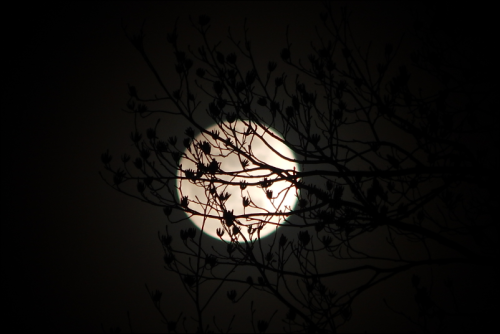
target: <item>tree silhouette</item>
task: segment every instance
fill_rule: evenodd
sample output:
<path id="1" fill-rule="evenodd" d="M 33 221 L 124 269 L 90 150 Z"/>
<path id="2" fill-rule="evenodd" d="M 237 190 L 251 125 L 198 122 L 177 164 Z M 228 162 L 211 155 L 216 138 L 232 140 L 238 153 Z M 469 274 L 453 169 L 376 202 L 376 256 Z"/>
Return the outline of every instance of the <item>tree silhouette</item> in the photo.
<path id="1" fill-rule="evenodd" d="M 445 268 L 440 276 L 439 269 L 459 264 L 467 272 L 496 263 L 498 229 L 492 214 L 498 197 L 491 179 L 498 166 L 498 155 L 487 151 L 486 141 L 495 139 L 495 125 L 489 118 L 492 89 L 474 60 L 480 50 L 459 44 L 461 37 L 439 23 L 439 13 L 418 18 L 410 35 L 406 34 L 395 45 L 358 45 L 350 25 L 348 10 L 335 13 L 327 2 L 318 22 L 317 35 L 306 54 L 294 48 L 288 37 L 278 62 L 264 62 L 254 54 L 246 24 L 241 41 L 228 32 L 230 46 L 210 42 L 210 17 L 204 16 L 190 22 L 204 40 L 200 48 L 182 50 L 177 26 L 166 37 L 175 54 L 177 79 L 166 82 L 147 54 L 143 33 L 127 35 L 156 78 L 163 95 L 145 97 L 133 86 L 129 86 L 128 111 L 135 116 L 135 129 L 130 137 L 139 155 L 133 159 L 124 153 L 120 167 L 112 167 L 110 153 L 102 154 L 102 162 L 112 177 L 104 180 L 117 191 L 162 208 L 169 221 L 165 233 L 159 233 L 166 269 L 178 274 L 195 307 L 194 324 L 182 322 L 183 316 L 165 314 L 160 307 L 161 291 L 150 291 L 152 300 L 164 318 L 168 331 L 184 330 L 225 331 L 208 314 L 216 295 L 225 294 L 231 303 L 243 302 L 248 292 L 266 294 L 288 311 L 255 321 L 253 301 L 250 323 L 254 331 L 265 332 L 275 315 L 283 316 L 284 331 L 335 332 L 350 320 L 356 298 L 383 283 L 409 272 L 416 315 L 397 309 L 387 301 L 387 309 L 406 317 L 415 330 L 440 331 L 467 317 L 477 326 L 486 307 L 476 309 L 459 297 L 469 291 L 457 292 Z M 157 115 L 181 118 L 186 126 L 185 137 L 168 136 L 159 119 L 145 131 L 140 131 L 140 121 Z M 201 229 L 215 229 L 219 239 L 215 245 L 210 237 L 185 221 L 189 219 L 200 221 Z M 270 153 L 262 158 L 252 151 L 258 141 L 269 147 Z M 297 205 L 283 205 L 283 198 L 292 193 Z M 231 157 L 240 164 L 228 169 L 223 162 Z M 449 298 L 438 297 L 444 286 L 450 290 Z M 272 163 L 276 155 L 292 165 Z M 285 155 L 277 143 L 290 149 L 294 155 Z M 268 237 L 259 236 L 264 229 L 276 230 Z M 183 226 L 178 235 L 171 232 L 176 226 Z"/>

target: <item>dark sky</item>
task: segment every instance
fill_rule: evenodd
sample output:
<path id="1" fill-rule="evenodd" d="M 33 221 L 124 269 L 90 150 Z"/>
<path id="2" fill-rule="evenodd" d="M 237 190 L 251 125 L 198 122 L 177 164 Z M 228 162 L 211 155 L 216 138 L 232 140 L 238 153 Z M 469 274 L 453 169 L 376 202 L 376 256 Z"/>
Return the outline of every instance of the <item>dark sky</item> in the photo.
<path id="1" fill-rule="evenodd" d="M 188 24 L 188 15 L 206 14 L 212 17 L 214 35 L 224 40 L 227 26 L 232 26 L 235 32 L 241 32 L 243 18 L 247 15 L 256 50 L 273 59 L 278 59 L 280 50 L 285 44 L 285 24 L 291 24 L 291 37 L 301 41 L 307 41 L 322 5 L 314 2 L 223 2 L 195 2 L 180 2 L 64 2 L 21 6 L 6 15 L 15 19 L 3 31 L 4 67 L 9 73 L 2 100 L 2 191 L 2 275 L 4 279 L 2 300 L 8 311 L 2 314 L 14 330 L 52 332 L 100 332 L 102 323 L 105 328 L 119 326 L 127 330 L 126 312 L 130 310 L 134 331 L 158 331 L 164 329 L 143 284 L 163 290 L 178 304 L 183 292 L 177 277 L 164 272 L 161 246 L 157 238 L 157 230 L 163 230 L 165 221 L 161 211 L 115 192 L 100 179 L 98 172 L 102 169 L 99 155 L 109 148 L 115 157 L 130 148 L 129 134 L 133 127 L 132 118 L 122 111 L 127 99 L 127 83 L 133 83 L 142 91 L 155 90 L 153 78 L 121 30 L 122 19 L 132 32 L 146 19 L 146 47 L 152 50 L 152 58 L 166 67 L 171 56 L 163 40 L 178 16 L 186 44 L 198 42 Z M 401 30 L 408 19 L 406 5 L 399 2 L 357 3 L 353 5 L 358 22 L 356 28 L 385 43 Z M 169 306 L 175 310 L 179 304 Z"/>

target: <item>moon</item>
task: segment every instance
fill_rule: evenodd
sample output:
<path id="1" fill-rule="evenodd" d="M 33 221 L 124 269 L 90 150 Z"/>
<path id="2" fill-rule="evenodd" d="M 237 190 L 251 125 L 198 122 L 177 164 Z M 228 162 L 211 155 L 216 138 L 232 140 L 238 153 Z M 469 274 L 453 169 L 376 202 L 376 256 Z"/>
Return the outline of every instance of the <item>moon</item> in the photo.
<path id="1" fill-rule="evenodd" d="M 294 158 L 294 152 L 283 143 L 283 137 L 269 127 L 263 127 L 247 120 L 238 120 L 233 122 L 226 122 L 208 127 L 207 132 L 200 133 L 189 142 L 180 161 L 180 167 L 177 173 L 177 191 L 182 204 L 187 205 L 185 210 L 192 222 L 205 233 L 219 240 L 244 242 L 262 238 L 276 231 L 279 226 L 294 207 L 299 194 L 291 181 L 299 167 Z M 218 171 L 208 171 L 211 162 L 213 167 L 220 163 Z M 268 167 L 278 167 L 279 171 L 273 171 Z M 244 154 L 236 154 L 235 149 L 239 150 Z M 232 144 L 227 144 L 230 138 Z"/>

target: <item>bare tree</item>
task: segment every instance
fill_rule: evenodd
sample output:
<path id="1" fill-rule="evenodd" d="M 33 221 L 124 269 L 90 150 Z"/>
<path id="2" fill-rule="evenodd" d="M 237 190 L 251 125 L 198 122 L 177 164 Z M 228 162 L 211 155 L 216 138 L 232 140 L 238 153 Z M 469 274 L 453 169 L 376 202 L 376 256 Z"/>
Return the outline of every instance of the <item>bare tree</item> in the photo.
<path id="1" fill-rule="evenodd" d="M 154 75 L 163 95 L 146 97 L 129 85 L 128 111 L 135 116 L 135 130 L 130 137 L 139 154 L 134 160 L 124 154 L 121 167 L 112 167 L 110 153 L 101 155 L 105 168 L 112 177 L 104 180 L 117 191 L 161 208 L 169 220 L 165 233 L 158 234 L 164 249 L 165 269 L 178 274 L 196 309 L 194 324 L 184 324 L 184 330 L 223 331 L 207 312 L 216 294 L 226 294 L 230 302 L 243 302 L 247 292 L 267 294 L 284 306 L 284 331 L 335 332 L 351 318 L 353 301 L 381 283 L 413 272 L 411 297 L 418 312 L 412 315 L 387 303 L 387 309 L 406 317 L 416 330 L 444 330 L 456 316 L 474 318 L 481 313 L 457 301 L 452 279 L 445 279 L 451 295 L 445 302 L 433 294 L 440 294 L 438 269 L 430 275 L 418 274 L 421 268 L 444 268 L 455 265 L 472 268 L 491 265 L 498 259 L 498 230 L 492 217 L 497 197 L 491 178 L 498 165 L 497 153 L 486 152 L 485 138 L 493 141 L 496 126 L 482 117 L 491 109 L 491 87 L 471 64 L 477 50 L 458 44 L 463 36 L 451 35 L 430 16 L 419 17 L 410 35 L 404 35 L 397 43 L 380 46 L 358 45 L 350 25 L 348 11 L 344 9 L 337 18 L 328 2 L 318 21 L 316 43 L 311 43 L 307 59 L 293 47 L 288 35 L 278 63 L 270 60 L 264 69 L 252 48 L 246 25 L 241 41 L 228 32 L 229 51 L 226 45 L 211 42 L 209 16 L 190 21 L 204 41 L 200 48 L 181 50 L 177 25 L 167 39 L 176 57 L 177 81 L 163 79 L 144 48 L 144 33 L 128 36 Z M 186 123 L 185 138 L 164 137 L 159 118 L 144 134 L 140 129 L 140 120 L 169 114 Z M 153 301 L 166 322 L 168 331 L 181 330 L 181 318 L 161 312 L 161 291 L 150 291 Z M 255 331 L 265 332 L 273 316 L 256 322 L 252 305 L 251 325 Z M 188 220 L 198 221 L 202 230 L 214 229 L 219 239 L 214 247 L 210 236 L 189 224 Z M 268 156 L 258 156 L 254 151 L 258 141 L 269 149 Z M 225 167 L 224 160 L 233 157 L 239 166 Z M 284 199 L 291 194 L 297 205 L 286 204 Z M 169 232 L 177 225 L 183 226 L 178 236 Z M 273 229 L 271 236 L 261 237 L 262 230 Z M 282 145 L 294 154 L 286 154 L 276 145 Z"/>

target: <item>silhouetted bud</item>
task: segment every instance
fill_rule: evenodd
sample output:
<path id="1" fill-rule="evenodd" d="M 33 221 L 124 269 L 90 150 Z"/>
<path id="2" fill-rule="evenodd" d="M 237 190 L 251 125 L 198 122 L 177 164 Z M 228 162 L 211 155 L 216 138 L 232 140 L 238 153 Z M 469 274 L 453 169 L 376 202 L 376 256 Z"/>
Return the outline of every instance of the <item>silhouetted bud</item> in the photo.
<path id="1" fill-rule="evenodd" d="M 298 96 L 293 95 L 292 98 L 292 104 L 295 110 L 298 111 L 300 108 L 300 103 L 297 97 Z"/>
<path id="2" fill-rule="evenodd" d="M 266 191 L 266 196 L 268 199 L 272 199 L 273 195 L 273 190 L 269 190 L 271 189 L 267 190 Z"/>
<path id="3" fill-rule="evenodd" d="M 307 246 L 310 240 L 310 236 L 308 232 L 309 231 L 301 231 L 298 233 L 298 237 L 299 241 L 304 247 Z"/>
<path id="4" fill-rule="evenodd" d="M 242 159 L 244 160 L 240 161 L 241 164 L 243 168 L 244 168 L 248 167 L 249 163 L 250 162 L 246 159 Z"/>
<path id="5" fill-rule="evenodd" d="M 267 330 L 268 326 L 268 322 L 264 320 L 259 320 L 257 324 L 257 326 L 259 333 L 263 333 Z"/>
<path id="6" fill-rule="evenodd" d="M 188 236 L 188 234 L 186 230 L 181 230 L 180 233 L 181 240 L 185 242 L 187 240 Z"/>
<path id="7" fill-rule="evenodd" d="M 387 156 L 387 160 L 391 165 L 391 166 L 395 168 L 399 168 L 400 164 L 398 160 L 398 159 L 393 156 L 389 154 Z"/>
<path id="8" fill-rule="evenodd" d="M 173 136 L 169 137 L 168 141 L 171 145 L 175 145 L 177 142 L 177 138 L 176 136 Z"/>
<path id="9" fill-rule="evenodd" d="M 255 70 L 251 70 L 247 72 L 245 79 L 245 83 L 249 86 L 255 81 L 257 74 L 257 72 Z"/>
<path id="10" fill-rule="evenodd" d="M 318 232 L 322 231 L 323 230 L 325 226 L 324 222 L 320 222 L 316 223 L 314 227 L 315 227 L 315 231 Z"/>
<path id="11" fill-rule="evenodd" d="M 172 158 L 175 163 L 178 164 L 179 164 L 179 161 L 182 155 L 180 155 L 182 154 L 176 151 L 175 151 L 171 153 Z"/>
<path id="12" fill-rule="evenodd" d="M 231 64 L 235 64 L 237 57 L 238 56 L 234 53 L 231 53 L 227 55 L 226 60 L 227 62 Z"/>
<path id="13" fill-rule="evenodd" d="M 139 181 L 138 180 L 137 187 L 137 191 L 138 189 L 139 193 L 143 193 L 145 189 L 145 186 L 143 182 Z"/>
<path id="14" fill-rule="evenodd" d="M 137 91 L 135 86 L 128 85 L 129 92 L 129 96 L 135 98 L 137 98 Z"/>
<path id="15" fill-rule="evenodd" d="M 344 187 L 340 185 L 338 185 L 335 187 L 334 194 L 334 200 L 338 201 L 341 200 L 344 191 Z"/>
<path id="16" fill-rule="evenodd" d="M 253 283 L 253 278 L 250 276 L 248 276 L 246 280 L 247 284 L 252 285 L 253 285 L 254 281 Z"/>
<path id="17" fill-rule="evenodd" d="M 207 155 L 209 155 L 211 151 L 211 146 L 209 142 L 205 141 L 201 143 L 200 142 L 199 146 L 202 151 Z"/>
<path id="18" fill-rule="evenodd" d="M 208 266 L 210 268 L 214 268 L 217 264 L 217 257 L 213 255 L 209 254 L 205 259 L 205 266 Z"/>
<path id="19" fill-rule="evenodd" d="M 167 206 L 163 208 L 163 211 L 166 216 L 169 216 L 172 212 L 172 208 L 168 206 Z"/>
<path id="20" fill-rule="evenodd" d="M 221 192 L 219 195 L 219 199 L 224 202 L 225 201 L 232 195 L 227 192 L 223 193 L 225 192 Z"/>
<path id="21" fill-rule="evenodd" d="M 156 150 L 159 152 L 164 152 L 168 151 L 168 144 L 166 142 L 162 141 L 158 141 L 156 145 Z"/>
<path id="22" fill-rule="evenodd" d="M 228 227 L 232 226 L 234 222 L 235 218 L 234 213 L 233 215 L 233 210 L 230 211 L 224 210 L 223 216 L 224 222 Z"/>
<path id="23" fill-rule="evenodd" d="M 222 83 L 220 81 L 216 81 L 216 83 L 215 81 L 213 85 L 214 91 L 215 91 L 217 95 L 221 95 L 223 91 L 223 87 L 224 87 Z"/>
<path id="24" fill-rule="evenodd" d="M 243 190 L 247 187 L 247 184 L 245 180 L 241 180 L 243 181 L 240 181 L 240 189 Z"/>
<path id="25" fill-rule="evenodd" d="M 187 208 L 189 203 L 189 201 L 188 196 L 183 196 L 181 199 L 180 205 L 183 207 Z"/>
<path id="26" fill-rule="evenodd" d="M 109 154 L 109 150 L 108 149 L 105 153 L 101 154 L 101 161 L 105 164 L 109 164 L 111 162 L 112 158 L 113 157 Z"/>
<path id="27" fill-rule="evenodd" d="M 242 202 L 244 207 L 246 207 L 250 205 L 250 199 L 247 197 L 243 197 Z"/>
<path id="28" fill-rule="evenodd" d="M 168 265 L 170 265 L 175 259 L 173 254 L 169 253 L 167 253 L 166 255 L 165 253 L 163 260 L 164 258 L 164 262 Z"/>
<path id="29" fill-rule="evenodd" d="M 155 291 L 151 293 L 151 297 L 153 301 L 153 302 L 157 303 L 158 302 L 161 300 L 162 294 L 159 290 L 155 290 Z"/>
<path id="30" fill-rule="evenodd" d="M 181 99 L 182 94 L 180 90 L 176 90 L 172 92 L 172 94 L 174 98 L 174 99 L 178 100 Z"/>
<path id="31" fill-rule="evenodd" d="M 235 88 L 236 92 L 239 93 L 245 89 L 246 88 L 246 84 L 245 83 L 240 81 L 241 82 L 237 82 Z"/>
<path id="32" fill-rule="evenodd" d="M 164 247 L 166 247 L 170 246 L 171 242 L 172 242 L 172 238 L 171 235 L 166 235 L 168 236 L 162 235 L 161 240 L 162 243 Z"/>
<path id="33" fill-rule="evenodd" d="M 279 109 L 280 111 L 280 107 L 279 102 L 275 101 L 271 101 L 270 106 L 270 108 L 273 113 L 274 116 L 274 112 L 278 111 Z"/>
<path id="34" fill-rule="evenodd" d="M 190 127 L 189 127 L 185 130 L 185 133 L 189 138 L 193 138 L 194 136 L 194 130 Z"/>
<path id="35" fill-rule="evenodd" d="M 123 182 L 124 179 L 126 175 L 124 171 L 120 169 L 118 169 L 115 173 L 113 177 L 113 179 L 115 184 L 118 185 Z"/>
<path id="36" fill-rule="evenodd" d="M 188 237 L 191 239 L 195 238 L 196 234 L 196 229 L 194 228 L 189 228 L 187 231 Z"/>
<path id="37" fill-rule="evenodd" d="M 183 278 L 184 283 L 190 287 L 193 287 L 197 282 L 197 280 L 195 276 L 191 275 L 185 275 Z"/>
<path id="38" fill-rule="evenodd" d="M 282 60 L 286 61 L 290 59 L 290 50 L 287 48 L 283 48 L 280 54 L 282 59 Z"/>
<path id="39" fill-rule="evenodd" d="M 302 198 L 302 199 L 299 200 L 299 207 L 301 208 L 305 208 L 307 206 L 308 202 L 307 200 Z"/>
<path id="40" fill-rule="evenodd" d="M 346 109 L 346 103 L 344 101 L 340 100 L 338 103 L 338 105 L 339 109 L 343 111 L 344 110 Z"/>
<path id="41" fill-rule="evenodd" d="M 313 134 L 310 139 L 311 143 L 315 145 L 319 142 L 320 138 L 321 137 L 317 134 Z"/>
<path id="42" fill-rule="evenodd" d="M 279 245 L 280 247 L 284 247 L 286 244 L 288 240 L 286 236 L 282 234 L 279 241 Z"/>
<path id="43" fill-rule="evenodd" d="M 140 113 L 144 113 L 148 112 L 148 107 L 142 103 L 137 106 L 136 112 Z"/>
<path id="44" fill-rule="evenodd" d="M 211 174 L 216 174 L 220 169 L 220 163 L 218 163 L 216 159 L 213 159 L 210 163 L 208 167 L 208 172 Z"/>
<path id="45" fill-rule="evenodd" d="M 234 301 L 236 297 L 237 294 L 235 290 L 231 290 L 227 292 L 227 297 L 232 301 Z"/>
<path id="46" fill-rule="evenodd" d="M 331 243 L 333 240 L 331 236 L 327 235 L 328 236 L 323 236 L 322 238 L 322 242 L 326 248 L 327 247 L 331 244 Z"/>
<path id="47" fill-rule="evenodd" d="M 210 103 L 209 106 L 209 112 L 211 116 L 216 117 L 220 115 L 220 111 L 218 107 L 213 103 Z"/>
<path id="48" fill-rule="evenodd" d="M 190 147 L 190 138 L 185 138 L 183 141 L 183 146 L 186 148 Z"/>
<path id="49" fill-rule="evenodd" d="M 144 148 L 140 150 L 140 154 L 143 159 L 146 160 L 150 157 L 150 153 L 149 149 L 145 148 Z"/>
<path id="50" fill-rule="evenodd" d="M 134 143 L 138 143 L 141 140 L 142 136 L 140 133 L 136 132 L 135 133 L 131 133 L 131 138 Z"/>
<path id="51" fill-rule="evenodd" d="M 225 231 L 221 228 L 217 228 L 216 232 L 220 239 L 222 236 L 223 236 Z"/>
<path id="52" fill-rule="evenodd" d="M 262 97 L 258 99 L 257 103 L 261 106 L 266 106 L 267 102 L 267 99 L 264 97 Z"/>
<path id="53" fill-rule="evenodd" d="M 142 159 L 138 157 L 138 159 L 137 157 L 134 161 L 134 165 L 137 169 L 141 169 L 143 165 L 143 163 Z"/>
<path id="54" fill-rule="evenodd" d="M 135 111 L 135 106 L 136 106 L 134 101 L 130 100 L 127 103 L 127 108 L 131 111 Z"/>
<path id="55" fill-rule="evenodd" d="M 210 20 L 210 17 L 206 15 L 200 15 L 198 21 L 200 25 L 200 26 L 204 26 L 208 24 L 209 24 Z"/>
<path id="56" fill-rule="evenodd" d="M 226 116 L 226 118 L 229 123 L 233 123 L 236 119 L 236 114 L 234 113 L 228 113 Z"/>
<path id="57" fill-rule="evenodd" d="M 201 78 L 203 78 L 205 74 L 205 70 L 201 68 L 198 68 L 196 71 L 196 75 Z"/>
<path id="58" fill-rule="evenodd" d="M 225 60 L 225 59 L 224 55 L 220 52 L 217 51 L 216 53 L 216 57 L 217 61 L 221 64 L 224 64 Z"/>
<path id="59" fill-rule="evenodd" d="M 260 182 L 260 186 L 265 189 L 270 187 L 273 183 L 273 181 L 269 180 L 268 181 L 266 177 Z"/>
<path id="60" fill-rule="evenodd" d="M 234 235 L 238 235 L 236 234 L 240 233 L 240 228 L 238 226 L 234 225 L 232 230 L 233 234 Z"/>

